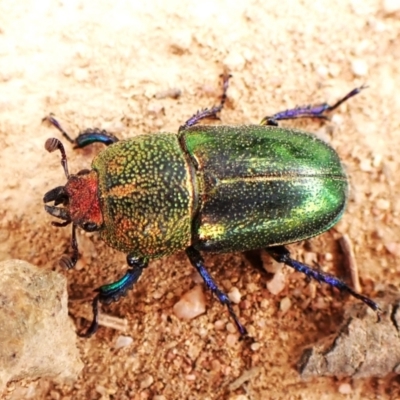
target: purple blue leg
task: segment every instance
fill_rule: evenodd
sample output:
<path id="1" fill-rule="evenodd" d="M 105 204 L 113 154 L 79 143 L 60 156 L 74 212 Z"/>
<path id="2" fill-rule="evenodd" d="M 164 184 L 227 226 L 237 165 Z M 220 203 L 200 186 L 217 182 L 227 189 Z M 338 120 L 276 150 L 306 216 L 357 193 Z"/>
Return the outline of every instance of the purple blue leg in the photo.
<path id="1" fill-rule="evenodd" d="M 291 258 L 290 253 L 284 246 L 275 246 L 264 249 L 278 262 L 283 263 L 297 271 L 304 273 L 308 278 L 312 278 L 320 283 L 326 283 L 331 286 L 335 287 L 340 290 L 347 292 L 352 296 L 362 301 L 372 309 L 377 312 L 381 311 L 379 307 L 374 301 L 350 288 L 349 286 L 338 278 L 330 274 L 320 270 L 316 270 L 302 263 Z"/>
<path id="2" fill-rule="evenodd" d="M 247 332 L 243 325 L 239 321 L 239 320 L 234 311 L 232 304 L 227 295 L 220 290 L 215 282 L 209 274 L 206 269 L 203 259 L 198 251 L 192 247 L 188 247 L 186 250 L 186 253 L 191 263 L 196 269 L 203 279 L 205 283 L 207 288 L 216 296 L 221 303 L 227 307 L 229 312 L 235 323 L 241 335 L 247 335 Z"/>
<path id="3" fill-rule="evenodd" d="M 102 143 L 107 146 L 118 141 L 119 139 L 113 135 L 103 130 L 95 128 L 90 128 L 80 132 L 78 136 L 74 139 L 65 131 L 57 120 L 53 116 L 49 115 L 50 116 L 43 118 L 57 128 L 68 141 L 73 144 L 75 148 L 82 148 L 94 143 Z"/>
<path id="4" fill-rule="evenodd" d="M 223 92 L 221 98 L 220 104 L 209 109 L 207 108 L 199 111 L 190 118 L 179 128 L 179 132 L 183 131 L 188 128 L 195 125 L 204 119 L 211 118 L 218 119 L 217 113 L 219 113 L 223 108 L 227 98 L 227 92 L 229 84 L 229 80 L 232 75 L 224 74 L 222 75 L 223 83 Z"/>
<path id="5" fill-rule="evenodd" d="M 139 279 L 143 271 L 143 269 L 147 267 L 149 261 L 129 255 L 127 257 L 127 262 L 130 268 L 122 278 L 115 282 L 108 284 L 102 286 L 96 290 L 98 293 L 93 300 L 92 304 L 93 314 L 93 320 L 88 330 L 83 334 L 79 335 L 83 337 L 91 337 L 98 329 L 98 319 L 99 311 L 98 309 L 99 303 L 108 304 L 118 301 L 121 297 L 126 295 L 127 291 L 133 288 L 133 286 Z"/>
<path id="6" fill-rule="evenodd" d="M 278 121 L 284 120 L 288 120 L 302 118 L 317 118 L 325 120 L 328 120 L 328 118 L 325 114 L 332 111 L 338 107 L 347 100 L 361 92 L 367 86 L 363 86 L 354 89 L 334 104 L 332 106 L 326 103 L 312 105 L 300 106 L 277 113 L 271 116 L 267 116 L 263 118 L 260 124 L 265 125 L 278 126 Z"/>

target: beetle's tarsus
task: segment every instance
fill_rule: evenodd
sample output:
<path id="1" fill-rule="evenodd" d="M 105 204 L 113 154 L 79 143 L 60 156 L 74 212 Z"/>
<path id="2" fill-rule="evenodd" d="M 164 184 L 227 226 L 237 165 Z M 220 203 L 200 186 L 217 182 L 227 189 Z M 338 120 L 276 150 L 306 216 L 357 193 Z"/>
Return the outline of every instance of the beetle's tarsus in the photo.
<path id="1" fill-rule="evenodd" d="M 58 121 L 54 118 L 53 114 L 49 114 L 49 115 L 43 118 L 42 121 L 42 122 L 46 121 L 48 122 L 61 132 L 64 137 L 71 143 L 75 143 L 75 141 L 62 127 Z"/>
<path id="2" fill-rule="evenodd" d="M 247 335 L 247 331 L 245 327 L 241 324 L 233 309 L 232 303 L 231 302 L 226 294 L 220 290 L 215 282 L 209 274 L 205 267 L 203 259 L 200 254 L 196 249 L 192 247 L 188 247 L 186 250 L 189 259 L 192 264 L 196 269 L 203 279 L 207 287 L 218 299 L 221 303 L 226 306 L 238 329 L 239 333 L 243 336 Z"/>
<path id="3" fill-rule="evenodd" d="M 223 80 L 223 92 L 221 96 L 221 100 L 219 106 L 214 106 L 209 109 L 207 108 L 199 111 L 190 118 L 179 128 L 179 132 L 183 131 L 188 128 L 197 124 L 202 120 L 211 118 L 215 119 L 219 119 L 217 115 L 223 108 L 225 104 L 227 97 L 227 92 L 229 85 L 229 79 L 233 76 L 229 74 L 222 74 L 221 76 Z"/>
<path id="4" fill-rule="evenodd" d="M 278 121 L 285 120 L 289 120 L 303 118 L 314 118 L 326 120 L 330 119 L 324 114 L 330 112 L 334 110 L 347 100 L 361 92 L 364 89 L 368 86 L 363 85 L 359 87 L 354 89 L 347 94 L 331 106 L 326 103 L 322 103 L 314 105 L 299 106 L 294 108 L 279 112 L 271 116 L 264 117 L 259 125 L 278 126 Z"/>
<path id="5" fill-rule="evenodd" d="M 99 297 L 101 295 L 97 295 L 93 300 L 92 305 L 93 315 L 93 319 L 91 324 L 87 331 L 83 333 L 78 333 L 78 336 L 84 338 L 89 338 L 94 334 L 97 332 L 99 326 L 98 322 L 99 310 L 98 311 Z"/>
<path id="6" fill-rule="evenodd" d="M 325 283 L 338 289 L 347 292 L 354 297 L 362 301 L 372 309 L 379 313 L 381 308 L 371 299 L 355 291 L 340 279 L 328 273 L 314 269 L 309 266 L 291 258 L 290 253 L 284 246 L 276 246 L 265 249 L 276 261 L 291 267 L 297 271 L 304 273 L 308 278 L 312 278 L 320 283 Z"/>
<path id="7" fill-rule="evenodd" d="M 74 224 L 72 224 L 72 233 L 71 244 L 72 250 L 73 252 L 71 258 L 70 256 L 70 261 L 67 265 L 68 269 L 74 268 L 79 258 L 79 250 L 76 235 L 76 225 Z M 63 258 L 61 258 L 60 262 L 61 262 Z"/>

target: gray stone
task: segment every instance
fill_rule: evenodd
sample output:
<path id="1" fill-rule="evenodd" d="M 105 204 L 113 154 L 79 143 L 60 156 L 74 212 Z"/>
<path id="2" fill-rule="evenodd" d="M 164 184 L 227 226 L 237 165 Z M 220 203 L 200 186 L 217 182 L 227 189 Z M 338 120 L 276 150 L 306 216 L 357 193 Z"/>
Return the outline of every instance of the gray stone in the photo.
<path id="1" fill-rule="evenodd" d="M 66 280 L 62 275 L 55 272 L 39 268 L 24 261 L 16 260 L 0 261 L 0 394 L 4 389 L 7 382 L 25 379 L 36 379 L 42 377 L 54 379 L 61 383 L 75 380 L 83 367 L 76 344 L 76 334 L 73 325 L 68 316 L 67 301 Z"/>

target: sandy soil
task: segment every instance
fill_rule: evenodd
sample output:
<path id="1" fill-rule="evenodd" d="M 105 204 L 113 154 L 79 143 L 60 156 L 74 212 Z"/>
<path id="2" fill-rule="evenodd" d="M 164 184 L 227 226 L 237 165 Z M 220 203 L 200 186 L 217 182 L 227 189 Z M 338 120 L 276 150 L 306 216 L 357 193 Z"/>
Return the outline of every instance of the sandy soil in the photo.
<path id="1" fill-rule="evenodd" d="M 399 170 L 400 136 L 400 13 L 390 13 L 388 2 L 378 0 L 262 1 L 233 2 L 220 0 L 196 2 L 164 1 L 18 1 L 3 0 L 0 5 L 0 259 L 21 258 L 40 266 L 60 270 L 56 261 L 69 247 L 70 229 L 55 229 L 43 210 L 42 195 L 52 187 L 65 183 L 58 156 L 44 151 L 44 140 L 60 133 L 40 121 L 52 111 L 72 135 L 87 127 L 106 128 L 122 138 L 159 131 L 176 132 L 180 124 L 200 108 L 216 103 L 220 90 L 219 74 L 226 69 L 233 74 L 228 104 L 221 117 L 225 124 L 257 123 L 263 116 L 299 104 L 335 100 L 352 88 L 367 83 L 370 88 L 340 108 L 331 122 L 324 124 L 314 121 L 289 124 L 315 132 L 329 140 L 345 162 L 351 179 L 352 193 L 347 213 L 336 228 L 308 243 L 290 246 L 299 259 L 316 260 L 334 274 L 345 275 L 337 239 L 348 233 L 354 246 L 364 292 L 373 295 L 384 283 L 399 285 L 400 277 L 397 261 L 400 256 L 400 179 Z M 120 332 L 103 327 L 93 339 L 79 341 L 85 368 L 76 384 L 61 386 L 40 380 L 25 387 L 14 386 L 14 398 L 57 399 L 337 399 L 391 399 L 400 398 L 399 378 L 360 380 L 320 378 L 305 383 L 294 368 L 303 347 L 334 331 L 342 319 L 344 304 L 353 300 L 317 285 L 314 299 L 307 301 L 313 292 L 301 275 L 287 271 L 287 286 L 277 297 L 265 290 L 265 279 L 240 255 L 206 256 L 207 266 L 226 292 L 235 285 L 243 296 L 240 306 L 241 319 L 255 339 L 256 346 L 230 340 L 230 325 L 217 331 L 215 321 L 230 322 L 225 311 L 212 296 L 207 296 L 207 313 L 189 322 L 177 320 L 171 309 L 181 294 L 194 286 L 193 270 L 183 253 L 153 263 L 128 297 L 104 311 L 126 319 L 133 344 L 120 350 L 114 348 Z M 86 321 L 80 318 L 94 288 L 119 276 L 125 267 L 125 256 L 109 249 L 94 235 L 78 233 L 83 257 L 76 270 L 68 272 L 71 315 L 80 329 Z M 66 144 L 71 172 L 89 167 L 91 158 L 101 148 L 75 152 Z M 230 384 L 249 369 L 256 373 L 246 382 L 231 392 Z M 169 88 L 183 91 L 179 99 L 162 96 Z M 286 313 L 280 311 L 281 300 L 289 298 L 292 305 Z"/>

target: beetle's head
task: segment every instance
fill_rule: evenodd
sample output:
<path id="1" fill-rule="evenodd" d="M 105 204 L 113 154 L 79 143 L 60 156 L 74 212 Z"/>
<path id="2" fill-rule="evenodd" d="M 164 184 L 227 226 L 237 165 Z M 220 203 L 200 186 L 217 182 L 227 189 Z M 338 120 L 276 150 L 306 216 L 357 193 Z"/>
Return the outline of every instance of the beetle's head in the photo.
<path id="1" fill-rule="evenodd" d="M 67 162 L 64 147 L 58 139 L 52 138 L 46 141 L 45 148 L 50 152 L 60 150 L 62 157 L 61 162 L 67 178 L 67 184 L 64 186 L 59 186 L 47 192 L 43 199 L 45 203 L 53 202 L 53 206 L 45 204 L 45 210 L 51 215 L 64 221 L 64 222 L 55 224 L 65 226 L 71 223 L 89 232 L 99 230 L 103 221 L 98 194 L 98 182 L 96 170 L 82 170 L 76 175 L 68 173 Z"/>
<path id="2" fill-rule="evenodd" d="M 51 215 L 63 221 L 64 222 L 53 222 L 53 226 L 63 227 L 72 223 L 73 227 L 73 247 L 74 249 L 75 231 L 76 226 L 80 227 L 84 230 L 90 232 L 100 230 L 103 223 L 103 220 L 98 193 L 98 181 L 97 172 L 93 170 L 83 170 L 76 174 L 69 174 L 68 170 L 66 154 L 62 144 L 57 138 L 51 138 L 46 141 L 45 147 L 50 153 L 58 149 L 61 153 L 61 163 L 68 181 L 65 186 L 59 186 L 47 192 L 44 196 L 45 210 Z M 45 204 L 53 202 L 53 205 Z"/>

